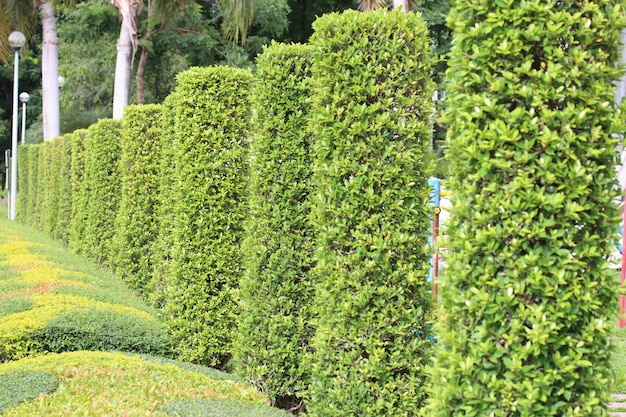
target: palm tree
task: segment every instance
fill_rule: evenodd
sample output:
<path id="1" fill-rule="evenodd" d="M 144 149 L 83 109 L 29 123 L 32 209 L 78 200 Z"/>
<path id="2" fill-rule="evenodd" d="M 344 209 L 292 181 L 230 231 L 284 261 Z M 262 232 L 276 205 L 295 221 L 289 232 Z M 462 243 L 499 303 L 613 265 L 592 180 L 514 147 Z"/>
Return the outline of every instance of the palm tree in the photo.
<path id="1" fill-rule="evenodd" d="M 125 106 L 129 104 L 131 72 L 132 72 L 132 61 L 138 45 L 137 28 L 137 21 L 143 6 L 143 0 L 109 0 L 111 4 L 114 4 L 118 9 L 122 19 L 120 35 L 117 46 L 117 54 L 113 102 L 113 119 L 121 119 Z"/>
<path id="2" fill-rule="evenodd" d="M 143 0 L 108 0 L 119 9 L 122 20 L 122 25 L 117 48 L 118 52 L 116 66 L 113 109 L 113 118 L 118 120 L 122 117 L 125 106 L 129 104 L 130 98 L 130 78 L 132 71 L 133 58 L 139 43 L 137 33 L 137 22 L 143 6 Z M 244 42 L 248 30 L 252 24 L 254 9 L 254 0 L 217 0 L 224 18 L 222 27 L 222 31 L 225 37 L 236 42 Z M 163 23 L 167 23 L 177 14 L 183 13 L 187 4 L 192 0 L 148 0 L 148 18 L 153 19 L 157 13 L 156 19 Z M 137 78 L 138 84 L 138 101 L 143 102 L 143 73 L 149 52 L 146 47 L 142 47 L 142 55 L 139 62 Z M 151 21 L 145 38 L 148 41 L 154 32 L 150 29 Z"/>
<path id="3" fill-rule="evenodd" d="M 0 17 L 0 34 L 2 38 L 0 45 L 0 55 L 4 60 L 10 53 L 5 40 L 13 27 L 20 27 L 29 38 L 33 31 L 35 20 L 35 13 L 38 8 L 41 15 L 42 27 L 42 107 L 44 140 L 51 140 L 55 137 L 60 135 L 60 112 L 58 74 L 58 39 L 56 31 L 56 22 L 52 0 L 1 0 L 0 4 L 4 12 Z M 63 2 L 68 5 L 73 5 L 75 1 L 67 0 Z"/>

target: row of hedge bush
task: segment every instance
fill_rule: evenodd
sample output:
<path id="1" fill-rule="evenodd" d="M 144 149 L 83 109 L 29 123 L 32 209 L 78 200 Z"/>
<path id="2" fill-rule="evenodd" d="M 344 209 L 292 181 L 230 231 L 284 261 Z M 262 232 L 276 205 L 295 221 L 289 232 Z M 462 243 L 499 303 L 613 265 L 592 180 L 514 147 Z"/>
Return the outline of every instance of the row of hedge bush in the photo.
<path id="1" fill-rule="evenodd" d="M 353 12 L 321 18 L 313 46 L 272 44 L 259 58 L 256 80 L 249 71 L 223 67 L 194 68 L 179 75 L 177 87 L 162 105 L 128 106 L 121 121 L 102 120 L 90 127 L 47 143 L 21 148 L 19 219 L 54 235 L 76 251 L 113 268 L 134 289 L 163 310 L 179 358 L 222 368 L 235 356 L 237 368 L 277 405 L 296 409 L 305 397 L 320 405 L 308 411 L 359 409 L 362 415 L 378 415 L 392 409 L 408 415 L 422 403 L 423 365 L 430 353 L 426 336 L 431 307 L 427 279 L 428 259 L 427 165 L 424 156 L 429 141 L 431 97 L 429 37 L 420 15 L 381 11 L 369 14 Z M 324 366 L 331 358 L 336 366 Z M 370 401 L 382 406 L 365 406 Z"/>
<path id="2" fill-rule="evenodd" d="M 432 353 L 430 288 L 427 280 L 429 263 L 428 160 L 432 93 L 430 43 L 425 24 L 417 14 L 394 12 L 328 14 L 317 21 L 310 46 L 271 45 L 260 58 L 256 79 L 247 71 L 223 67 L 195 68 L 179 75 L 177 88 L 161 107 L 130 107 L 121 122 L 103 121 L 72 136 L 67 189 L 71 197 L 68 245 L 115 268 L 135 288 L 162 308 L 181 358 L 223 368 L 234 354 L 239 369 L 276 404 L 299 410 L 305 398 L 310 416 L 415 416 L 425 404 L 426 365 Z M 431 405 L 434 415 L 594 415 L 602 409 L 598 385 L 606 382 L 606 319 L 615 296 L 605 264 L 615 220 L 612 164 L 617 126 L 609 82 L 616 77 L 618 11 L 607 1 L 577 3 L 505 2 L 494 7 L 501 15 L 496 24 L 486 8 L 460 1 L 453 10 L 458 38 L 451 60 L 450 155 L 455 172 L 452 188 L 457 193 L 451 243 L 453 254 L 441 310 L 445 316 Z M 24 152 L 22 174 L 37 177 L 21 181 L 19 218 L 48 231 L 58 230 L 60 201 L 43 188 L 56 158 L 69 158 L 46 144 Z M 521 32 L 518 28 L 557 19 L 566 22 L 545 37 L 540 28 Z M 541 398 L 544 381 L 554 388 Z M 579 358 L 572 368 L 565 358 Z M 598 358 L 598 372 L 590 365 Z"/>

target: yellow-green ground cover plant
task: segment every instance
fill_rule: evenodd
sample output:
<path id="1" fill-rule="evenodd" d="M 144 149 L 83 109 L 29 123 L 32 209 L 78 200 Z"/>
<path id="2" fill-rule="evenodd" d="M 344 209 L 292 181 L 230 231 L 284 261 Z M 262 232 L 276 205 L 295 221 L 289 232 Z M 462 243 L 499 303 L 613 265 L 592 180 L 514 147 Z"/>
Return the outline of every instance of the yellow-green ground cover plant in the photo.
<path id="1" fill-rule="evenodd" d="M 190 370 L 183 364 L 174 361 L 162 362 L 139 356 L 112 352 L 82 352 L 57 353 L 0 364 L 0 411 L 4 417 L 40 417 L 59 416 L 126 417 L 204 416 L 229 417 L 234 415 L 245 417 L 280 417 L 286 414 L 267 405 L 262 395 L 249 385 L 232 379 L 230 375 L 206 368 Z"/>
<path id="2" fill-rule="evenodd" d="M 288 45 L 273 43 L 257 59 L 256 84 L 252 94 L 255 111 L 251 149 L 250 205 L 243 249 L 245 271 L 240 286 L 240 304 L 239 331 L 235 346 L 235 357 L 239 372 L 265 393 L 274 405 L 288 409 L 302 409 L 304 392 L 308 386 L 309 372 L 303 361 L 312 335 L 311 310 L 314 289 L 310 272 L 313 265 L 314 240 L 310 216 L 312 137 L 307 128 L 311 79 L 311 47 L 307 45 Z"/>
<path id="3" fill-rule="evenodd" d="M 449 62 L 446 123 L 450 126 L 447 137 L 448 157 L 451 167 L 450 187 L 454 192 L 452 216 L 448 230 L 450 253 L 442 287 L 439 334 L 440 347 L 433 369 L 429 416 L 589 417 L 605 415 L 611 378 L 609 358 L 610 327 L 618 307 L 614 272 L 607 263 L 614 244 L 618 220 L 614 198 L 619 194 L 614 167 L 617 163 L 618 135 L 624 135 L 623 114 L 615 105 L 613 81 L 620 77 L 620 30 L 624 28 L 624 2 L 603 0 L 581 1 L 493 1 L 455 0 L 448 19 L 455 36 Z"/>
<path id="4" fill-rule="evenodd" d="M 427 281 L 431 251 L 429 246 L 430 222 L 428 177 L 431 171 L 425 159 L 431 134 L 432 84 L 430 73 L 433 63 L 427 26 L 419 14 L 382 10 L 363 14 L 354 10 L 320 17 L 314 24 L 313 45 L 311 129 L 314 135 L 313 180 L 313 227 L 317 248 L 313 275 L 318 281 L 313 305 L 315 334 L 312 340 L 311 377 L 306 412 L 315 417 L 364 416 L 415 416 L 425 402 L 425 369 L 433 350 L 429 337 L 432 306 L 431 285 Z"/>
<path id="5" fill-rule="evenodd" d="M 0 362 L 51 352 L 59 352 L 81 350 L 118 350 L 165 355 L 171 355 L 171 342 L 165 326 L 156 318 L 156 312 L 141 303 L 131 291 L 126 289 L 109 272 L 94 268 L 86 272 L 83 268 L 75 268 L 67 261 L 79 263 L 79 257 L 55 251 L 54 242 L 39 236 L 32 240 L 25 237 L 4 219 L 0 225 Z"/>
<path id="6" fill-rule="evenodd" d="M 39 232 L 6 219 L 6 210 L 0 209 L 0 344 L 0 411 L 3 416 L 35 417 L 42 416 L 202 416 L 280 417 L 286 414 L 266 404 L 265 396 L 236 376 L 198 365 L 176 361 L 168 358 L 171 347 L 165 326 L 155 319 L 156 311 L 148 307 L 127 288 L 123 282 L 98 266 L 68 251 Z M 77 351 L 77 349 L 99 349 L 103 351 Z M 126 352 L 110 352 L 119 349 Z"/>

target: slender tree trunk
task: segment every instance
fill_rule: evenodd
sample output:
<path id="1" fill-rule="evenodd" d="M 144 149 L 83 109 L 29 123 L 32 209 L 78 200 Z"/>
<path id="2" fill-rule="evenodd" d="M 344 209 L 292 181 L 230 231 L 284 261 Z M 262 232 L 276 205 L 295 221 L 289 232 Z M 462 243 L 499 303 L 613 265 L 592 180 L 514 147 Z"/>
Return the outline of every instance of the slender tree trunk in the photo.
<path id="1" fill-rule="evenodd" d="M 146 68 L 149 52 L 146 46 L 142 44 L 142 50 L 140 58 L 137 69 L 136 75 L 137 103 L 140 104 L 145 104 L 145 85 L 144 80 L 145 66 Z M 149 23 L 144 39 L 147 41 L 151 40 L 152 34 L 153 32 Z M 150 22 L 152 15 L 152 1 L 148 0 L 147 4 L 148 10 L 148 21 Z"/>
<path id="2" fill-rule="evenodd" d="M 40 0 L 40 9 L 42 21 L 43 40 L 42 51 L 42 98 L 43 130 L 44 140 L 51 140 L 60 135 L 60 105 L 58 75 L 58 40 L 53 6 L 49 0 Z"/>
<path id="3" fill-rule="evenodd" d="M 127 26 L 126 20 L 122 18 L 122 25 L 117 46 L 117 52 L 115 76 L 113 102 L 113 119 L 122 119 L 124 108 L 129 104 L 130 96 L 130 90 L 132 66 L 132 60 L 133 50 L 130 32 Z"/>
<path id="4" fill-rule="evenodd" d="M 136 84 L 137 104 L 145 104 L 145 96 L 144 75 L 145 69 L 147 62 L 149 53 L 148 49 L 144 46 L 142 46 L 142 50 L 136 73 Z"/>
<path id="5" fill-rule="evenodd" d="M 137 18 L 141 11 L 143 4 L 142 0 L 108 0 L 117 7 L 122 17 L 122 21 L 119 40 L 118 39 L 113 105 L 113 119 L 122 119 L 124 108 L 130 103 L 130 93 L 132 66 L 132 59 L 138 43 L 137 38 Z"/>
<path id="6" fill-rule="evenodd" d="M 402 11 L 407 12 L 409 11 L 409 7 L 408 0 L 393 0 L 393 8 L 402 7 Z"/>

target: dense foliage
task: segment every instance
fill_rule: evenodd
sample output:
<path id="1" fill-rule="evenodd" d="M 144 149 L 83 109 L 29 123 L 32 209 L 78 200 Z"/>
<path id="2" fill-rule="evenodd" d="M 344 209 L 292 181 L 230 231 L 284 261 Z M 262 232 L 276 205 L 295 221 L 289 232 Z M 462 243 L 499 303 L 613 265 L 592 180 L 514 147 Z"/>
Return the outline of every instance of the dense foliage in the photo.
<path id="1" fill-rule="evenodd" d="M 432 299 L 427 281 L 430 255 L 428 240 L 430 229 L 428 166 L 424 161 L 430 137 L 431 100 L 433 84 L 429 77 L 432 63 L 428 30 L 419 14 L 380 10 L 365 14 L 354 11 L 323 16 L 315 22 L 311 42 L 314 47 L 313 76 L 315 80 L 311 126 L 315 135 L 314 180 L 315 186 L 314 223 L 317 245 L 316 279 L 320 279 L 314 304 L 317 317 L 316 333 L 313 341 L 312 380 L 307 408 L 312 416 L 414 416 L 424 403 L 425 366 L 431 354 L 432 344 L 428 339 Z"/>
<path id="2" fill-rule="evenodd" d="M 120 147 L 120 120 L 103 119 L 88 128 L 84 143 L 85 151 L 83 178 L 78 205 L 84 207 L 84 234 L 76 246 L 77 252 L 85 255 L 98 262 L 110 264 L 113 256 L 112 249 L 112 241 L 115 230 L 115 221 L 120 195 L 119 163 Z"/>
<path id="3" fill-rule="evenodd" d="M 619 134 L 623 136 L 622 113 L 614 107 L 613 81 L 620 76 L 620 30 L 624 28 L 623 2 L 601 0 L 578 2 L 545 1 L 523 2 L 504 1 L 484 2 L 457 0 L 448 19 L 456 34 L 450 60 L 448 95 L 448 152 L 453 172 L 454 207 L 449 231 L 451 252 L 442 286 L 440 344 L 432 384 L 431 416 L 605 416 L 606 389 L 611 386 L 608 360 L 609 327 L 617 305 L 615 278 L 607 263 L 618 221 L 614 198 L 618 195 L 614 168 Z"/>
<path id="4" fill-rule="evenodd" d="M 129 284 L 137 292 L 146 296 L 152 275 L 154 258 L 152 252 L 158 231 L 159 221 L 157 210 L 160 198 L 158 187 L 160 179 L 160 166 L 165 162 L 161 160 L 160 132 L 161 105 L 146 105 L 144 106 L 129 106 L 125 109 L 121 130 L 121 150 L 119 170 L 121 186 L 121 195 L 116 220 L 113 253 L 117 275 Z"/>
<path id="5" fill-rule="evenodd" d="M 250 110 L 248 92 L 252 76 L 248 71 L 226 67 L 191 68 L 178 75 L 178 88 L 171 94 L 175 143 L 173 160 L 167 162 L 175 164 L 171 192 L 167 197 L 173 202 L 171 248 L 171 258 L 167 280 L 165 311 L 175 342 L 175 349 L 182 359 L 219 367 L 227 363 L 230 358 L 232 341 L 236 331 L 237 306 L 234 296 L 242 270 L 240 245 L 243 235 L 243 222 L 247 214 L 248 134 Z"/>
<path id="6" fill-rule="evenodd" d="M 71 134 L 70 139 L 71 158 L 70 167 L 71 211 L 69 235 L 69 247 L 76 251 L 78 250 L 82 241 L 84 235 L 86 214 L 87 214 L 87 201 L 82 195 L 84 187 L 85 149 L 85 138 L 87 134 L 87 130 L 81 130 L 76 131 Z"/>
<path id="7" fill-rule="evenodd" d="M 313 234 L 310 222 L 311 158 L 311 136 L 307 129 L 307 120 L 309 111 L 311 50 L 309 46 L 273 43 L 258 59 L 253 104 L 255 110 L 251 156 L 250 206 L 244 246 L 245 271 L 241 284 L 241 315 L 239 321 L 239 334 L 236 352 L 241 372 L 272 400 L 273 404 L 286 408 L 296 407 L 308 385 L 309 373 L 302 363 L 311 337 L 310 308 L 314 292 L 310 272 L 313 265 Z"/>

